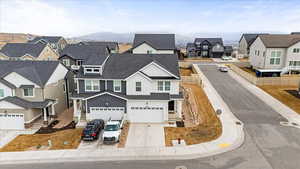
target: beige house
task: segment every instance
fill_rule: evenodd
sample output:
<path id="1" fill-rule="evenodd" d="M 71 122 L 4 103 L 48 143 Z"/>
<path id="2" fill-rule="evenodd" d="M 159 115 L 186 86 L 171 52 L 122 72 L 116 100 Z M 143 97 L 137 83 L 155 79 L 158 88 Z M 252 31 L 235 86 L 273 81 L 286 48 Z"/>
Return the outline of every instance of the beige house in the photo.
<path id="1" fill-rule="evenodd" d="M 250 63 L 257 72 L 259 76 L 269 75 L 274 76 L 278 76 L 281 74 L 289 73 L 297 71 L 300 71 L 300 34 L 270 34 L 268 35 L 259 35 L 252 44 L 250 48 Z"/>
<path id="2" fill-rule="evenodd" d="M 59 56 L 57 52 L 49 46 L 49 44 L 41 42 L 39 42 L 34 44 L 28 43 L 8 43 L 0 49 L 0 59 L 3 60 L 58 60 Z"/>
<path id="3" fill-rule="evenodd" d="M 63 111 L 67 108 L 67 103 L 65 93 L 65 79 L 68 69 L 57 61 L 1 61 L 0 64 L 1 69 L 0 70 L 0 129 L 23 129 L 30 126 L 38 119 L 43 118 L 44 123 L 48 123 L 51 119 L 55 118 L 57 114 Z"/>
<path id="4" fill-rule="evenodd" d="M 239 55 L 241 55 L 243 57 L 249 57 L 250 49 L 250 47 L 257 37 L 259 35 L 264 35 L 262 34 L 252 33 L 248 34 L 250 33 L 244 33 L 246 34 L 242 34 L 242 35 L 239 42 Z"/>
<path id="5" fill-rule="evenodd" d="M 28 43 L 38 43 L 40 42 L 48 44 L 54 51 L 58 53 L 63 50 L 66 46 L 67 45 L 67 41 L 61 36 L 38 36 L 36 37 L 32 40 L 28 41 Z"/>

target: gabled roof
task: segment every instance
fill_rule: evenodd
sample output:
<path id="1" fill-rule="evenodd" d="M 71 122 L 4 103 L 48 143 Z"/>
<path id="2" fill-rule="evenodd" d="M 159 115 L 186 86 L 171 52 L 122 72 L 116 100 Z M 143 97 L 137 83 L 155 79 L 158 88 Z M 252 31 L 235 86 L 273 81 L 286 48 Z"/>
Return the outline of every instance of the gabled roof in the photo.
<path id="1" fill-rule="evenodd" d="M 298 42 L 300 42 L 300 35 L 298 34 L 269 34 L 267 35 L 260 35 L 258 36 L 262 41 L 267 48 L 287 48 L 293 45 Z"/>
<path id="2" fill-rule="evenodd" d="M 28 54 L 34 57 L 39 57 L 39 56 L 44 49 L 47 45 L 48 44 L 40 43 L 33 44 L 29 43 L 7 43 L 5 46 L 4 45 L 0 51 L 2 53 L 9 57 L 21 57 L 27 54 Z"/>
<path id="3" fill-rule="evenodd" d="M 45 108 L 49 103 L 54 102 L 55 102 L 55 100 L 49 99 L 44 99 L 46 100 L 41 102 L 37 101 L 28 101 L 16 96 L 10 96 L 6 97 L 2 99 L 0 99 L 0 103 L 1 101 L 5 101 L 16 105 L 27 109 L 34 108 Z"/>
<path id="4" fill-rule="evenodd" d="M 61 38 L 64 38 L 61 36 L 39 36 L 37 37 L 36 37 L 32 40 L 28 42 L 31 43 L 35 43 L 41 40 L 42 40 L 48 43 L 58 43 Z"/>
<path id="5" fill-rule="evenodd" d="M 177 55 L 173 54 L 135 54 L 125 53 L 123 54 L 113 54 L 109 57 L 107 61 L 103 72 L 103 77 L 105 78 L 118 79 L 124 79 L 137 72 L 144 67 L 149 64 L 153 62 L 157 64 L 176 76 L 180 78 L 178 64 L 178 59 Z"/>
<path id="6" fill-rule="evenodd" d="M 2 78 L 0 78 L 0 83 L 1 83 L 12 89 L 15 89 L 16 87 L 16 86 L 7 81 Z"/>
<path id="7" fill-rule="evenodd" d="M 111 50 L 116 50 L 118 48 L 118 44 L 117 42 L 101 41 L 84 41 L 79 43 L 80 44 L 90 45 L 99 46 L 103 46 L 107 47 Z"/>
<path id="8" fill-rule="evenodd" d="M 187 49 L 190 48 L 195 48 L 195 44 L 193 43 L 187 43 L 186 47 Z"/>
<path id="9" fill-rule="evenodd" d="M 227 52 L 232 52 L 233 51 L 233 47 L 231 46 L 224 46 L 224 51 Z"/>
<path id="10" fill-rule="evenodd" d="M 137 48 L 136 47 L 144 43 L 146 43 L 152 47 L 158 50 L 174 50 L 176 49 L 175 42 L 175 34 L 135 34 L 133 45 L 132 49 L 133 48 Z"/>
<path id="11" fill-rule="evenodd" d="M 61 57 L 66 55 L 76 60 L 83 60 L 83 64 L 88 65 L 102 65 L 102 64 L 109 55 L 108 48 L 105 46 L 84 45 L 80 44 L 69 44 L 63 49 L 60 55 Z"/>
<path id="12" fill-rule="evenodd" d="M 38 85 L 42 87 L 47 83 L 52 74 L 56 69 L 60 62 L 56 61 L 14 61 L 2 60 L 0 63 L 0 78 L 4 78 L 7 75 L 13 72 L 14 72 L 33 82 Z"/>
<path id="13" fill-rule="evenodd" d="M 223 45 L 223 41 L 222 38 L 196 38 L 194 42 L 195 43 L 201 43 L 205 41 L 207 41 L 213 46 L 217 44 Z"/>
<path id="14" fill-rule="evenodd" d="M 260 35 L 265 35 L 269 33 L 245 33 L 244 35 L 243 33 L 239 41 L 240 42 L 244 36 L 244 39 L 245 37 L 246 43 L 249 45 L 247 46 L 251 46 L 254 41 L 255 41 L 259 34 Z"/>

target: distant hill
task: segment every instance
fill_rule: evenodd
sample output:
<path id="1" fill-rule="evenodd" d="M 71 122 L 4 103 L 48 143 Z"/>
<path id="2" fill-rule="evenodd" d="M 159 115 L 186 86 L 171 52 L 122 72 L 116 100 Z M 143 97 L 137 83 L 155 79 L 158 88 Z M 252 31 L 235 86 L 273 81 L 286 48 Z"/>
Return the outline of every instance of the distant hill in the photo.
<path id="1" fill-rule="evenodd" d="M 238 42 L 241 35 L 241 33 L 195 33 L 191 34 L 184 35 L 180 34 L 176 34 L 176 45 L 180 47 L 184 47 L 188 42 L 193 42 L 196 37 L 222 37 L 224 41 L 225 44 L 232 45 L 236 45 Z M 103 32 L 96 32 L 98 33 L 94 33 L 81 36 L 77 37 L 70 38 L 71 40 L 78 41 L 88 41 L 86 40 L 95 41 L 116 41 L 120 43 L 131 43 L 133 42 L 134 34 L 136 33 L 123 33 Z M 153 33 L 157 33 L 159 32 L 155 32 Z M 160 33 L 164 33 L 166 32 L 162 32 Z"/>

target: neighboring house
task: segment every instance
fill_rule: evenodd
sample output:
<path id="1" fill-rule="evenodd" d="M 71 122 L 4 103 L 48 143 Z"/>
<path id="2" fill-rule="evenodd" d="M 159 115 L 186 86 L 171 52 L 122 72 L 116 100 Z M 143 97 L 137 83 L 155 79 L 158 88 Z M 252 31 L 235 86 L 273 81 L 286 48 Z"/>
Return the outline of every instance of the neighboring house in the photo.
<path id="1" fill-rule="evenodd" d="M 223 42 L 222 38 L 196 38 L 194 42 L 195 43 L 188 43 L 187 48 L 187 56 L 190 57 L 195 57 L 212 58 L 221 58 L 224 54 L 224 49 Z M 189 53 L 190 52 L 192 53 Z"/>
<path id="2" fill-rule="evenodd" d="M 43 118 L 44 123 L 48 123 L 49 119 L 54 117 L 59 113 L 65 110 L 67 106 L 64 90 L 65 82 L 65 77 L 68 72 L 68 69 L 57 61 L 1 61 L 0 64 L 1 69 L 0 70 L 0 129 L 23 129 L 32 125 L 35 121 L 41 117 Z"/>
<path id="3" fill-rule="evenodd" d="M 178 59 L 176 54 L 139 54 L 126 53 L 122 54 L 111 54 L 108 56 L 103 55 L 99 58 L 97 63 L 93 64 L 83 62 L 81 67 L 75 78 L 77 86 L 76 91 L 72 96 L 74 107 L 74 117 L 78 120 L 91 120 L 96 118 L 105 120 L 123 117 L 131 122 L 152 123 L 159 123 L 180 120 L 181 116 L 183 96 L 179 89 L 180 78 L 178 64 Z"/>
<path id="4" fill-rule="evenodd" d="M 233 47 L 231 46 L 224 46 L 224 55 L 227 56 L 232 56 L 233 52 Z"/>
<path id="5" fill-rule="evenodd" d="M 134 54 L 176 54 L 175 37 L 175 35 L 173 34 L 135 34 L 133 45 L 133 47 L 128 51 Z"/>
<path id="6" fill-rule="evenodd" d="M 270 34 L 268 35 L 259 35 L 252 44 L 250 48 L 250 63 L 255 70 L 258 76 L 278 76 L 287 72 L 300 71 L 300 34 L 287 34 L 283 35 L 277 34 Z"/>
<path id="7" fill-rule="evenodd" d="M 103 47 L 101 46 L 108 47 L 111 53 L 119 53 L 119 46 L 117 42 L 101 41 L 81 41 L 83 42 L 79 42 L 79 44 L 87 45 L 98 46 Z"/>
<path id="8" fill-rule="evenodd" d="M 59 56 L 48 44 L 40 42 L 32 44 L 33 43 L 8 43 L 0 49 L 0 60 L 48 60 L 56 60 L 60 57 Z"/>
<path id="9" fill-rule="evenodd" d="M 250 47 L 253 42 L 254 42 L 258 35 L 263 35 L 263 33 L 253 33 L 249 34 L 245 33 L 247 34 L 242 34 L 242 35 L 239 41 L 239 54 L 240 54 L 244 57 L 248 57 L 250 53 Z"/>
<path id="10" fill-rule="evenodd" d="M 49 44 L 51 48 L 53 48 L 55 52 L 60 53 L 60 51 L 64 49 L 67 44 L 67 41 L 61 36 L 40 36 L 36 37 L 32 40 L 28 41 L 28 43 L 35 43 L 42 42 L 47 43 Z"/>

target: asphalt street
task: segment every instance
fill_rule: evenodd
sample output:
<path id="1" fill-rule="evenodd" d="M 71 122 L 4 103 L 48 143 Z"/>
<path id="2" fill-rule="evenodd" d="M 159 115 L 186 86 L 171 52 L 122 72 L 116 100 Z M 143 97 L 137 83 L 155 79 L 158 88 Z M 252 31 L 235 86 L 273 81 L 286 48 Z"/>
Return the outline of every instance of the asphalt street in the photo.
<path id="1" fill-rule="evenodd" d="M 280 126 L 280 121 L 285 121 L 285 119 L 238 83 L 226 73 L 219 72 L 215 65 L 201 65 L 200 68 L 227 104 L 232 111 L 244 124 L 245 134 L 246 138 L 244 144 L 236 150 L 212 157 L 190 160 L 179 161 L 175 160 L 163 161 L 129 161 L 107 162 L 73 162 L 67 163 L 35 164 L 9 165 L 0 165 L 0 169 L 82 169 L 173 169 L 178 168 L 185 169 L 184 166 L 188 169 L 298 169 L 300 165 L 300 130 L 296 128 Z"/>

